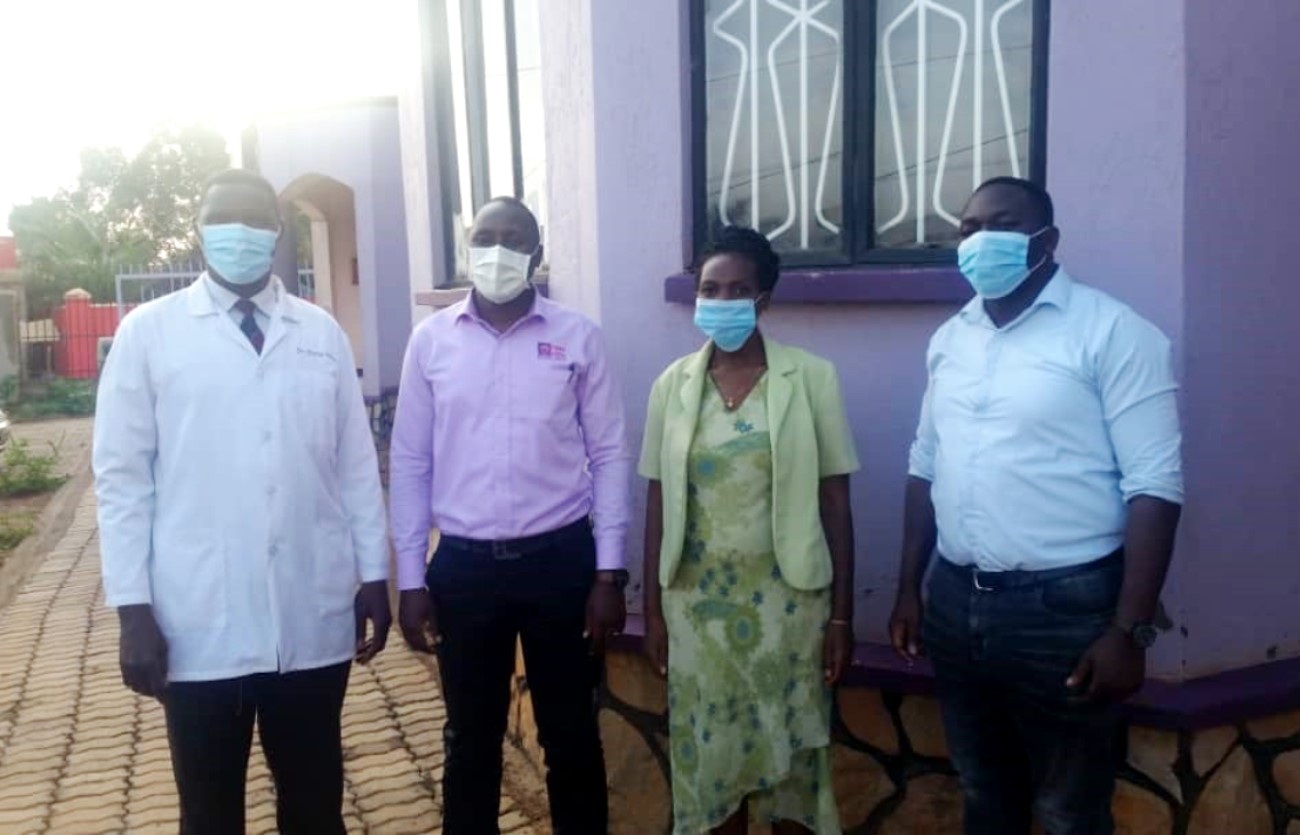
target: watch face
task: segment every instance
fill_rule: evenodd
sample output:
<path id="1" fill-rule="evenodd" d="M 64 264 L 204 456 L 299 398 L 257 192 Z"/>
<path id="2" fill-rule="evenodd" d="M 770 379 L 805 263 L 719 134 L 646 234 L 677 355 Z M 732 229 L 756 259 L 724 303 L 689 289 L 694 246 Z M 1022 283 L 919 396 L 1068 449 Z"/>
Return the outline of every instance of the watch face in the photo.
<path id="1" fill-rule="evenodd" d="M 1150 624 L 1139 624 L 1134 626 L 1131 632 L 1132 638 L 1137 645 L 1144 649 L 1151 647 L 1156 641 L 1158 634 L 1157 628 Z"/>

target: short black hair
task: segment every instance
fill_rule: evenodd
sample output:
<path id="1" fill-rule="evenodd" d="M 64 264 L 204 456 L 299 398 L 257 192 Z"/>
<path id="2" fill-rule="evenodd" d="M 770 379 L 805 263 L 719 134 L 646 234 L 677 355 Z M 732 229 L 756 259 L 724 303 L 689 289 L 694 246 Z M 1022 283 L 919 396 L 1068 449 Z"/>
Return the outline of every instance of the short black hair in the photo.
<path id="1" fill-rule="evenodd" d="M 202 203 L 206 203 L 210 191 L 215 187 L 221 185 L 247 185 L 264 191 L 273 207 L 279 212 L 279 196 L 272 184 L 258 173 L 247 169 L 231 168 L 215 173 L 205 181 L 202 192 Z"/>
<path id="2" fill-rule="evenodd" d="M 491 198 L 485 202 L 483 208 L 490 204 L 499 203 L 509 205 L 522 210 L 532 215 L 533 213 L 530 207 L 521 199 L 512 195 L 499 195 Z"/>
<path id="3" fill-rule="evenodd" d="M 540 225 L 534 212 L 523 200 L 511 195 L 503 195 L 489 198 L 478 211 L 482 210 L 493 204 L 502 204 L 518 210 L 525 214 L 530 219 L 539 247 L 541 243 L 541 232 Z"/>
<path id="4" fill-rule="evenodd" d="M 1007 176 L 998 176 L 983 182 L 973 193 L 978 193 L 988 188 L 996 186 L 1005 186 L 1019 189 L 1028 196 L 1038 212 L 1038 217 L 1044 228 L 1054 226 L 1054 206 L 1052 198 L 1046 189 L 1038 184 L 1022 178 Z"/>
<path id="5" fill-rule="evenodd" d="M 698 283 L 700 273 L 709 259 L 724 254 L 736 255 L 747 258 L 754 264 L 759 287 L 762 292 L 772 292 L 779 281 L 780 258 L 765 235 L 751 228 L 736 226 L 726 226 L 719 231 L 715 239 L 702 254 L 697 264 L 696 279 Z"/>

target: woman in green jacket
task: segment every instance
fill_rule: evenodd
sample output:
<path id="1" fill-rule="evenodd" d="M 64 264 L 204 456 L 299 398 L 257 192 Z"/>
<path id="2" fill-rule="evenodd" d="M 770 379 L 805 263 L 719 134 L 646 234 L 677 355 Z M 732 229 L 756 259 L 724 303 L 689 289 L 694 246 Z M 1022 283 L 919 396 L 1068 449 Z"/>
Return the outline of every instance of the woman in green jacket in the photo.
<path id="1" fill-rule="evenodd" d="M 773 825 L 774 832 L 840 833 L 830 770 L 831 691 L 848 664 L 852 646 L 853 537 L 848 477 L 858 466 L 834 368 L 825 360 L 766 338 L 756 326 L 778 280 L 779 259 L 764 236 L 752 230 L 728 227 L 701 263 L 697 276 L 696 323 L 710 340 L 701 350 L 678 360 L 661 375 L 652 389 L 639 470 L 649 481 L 645 553 L 646 650 L 657 671 L 667 676 L 675 832 L 746 833 L 747 818 Z"/>

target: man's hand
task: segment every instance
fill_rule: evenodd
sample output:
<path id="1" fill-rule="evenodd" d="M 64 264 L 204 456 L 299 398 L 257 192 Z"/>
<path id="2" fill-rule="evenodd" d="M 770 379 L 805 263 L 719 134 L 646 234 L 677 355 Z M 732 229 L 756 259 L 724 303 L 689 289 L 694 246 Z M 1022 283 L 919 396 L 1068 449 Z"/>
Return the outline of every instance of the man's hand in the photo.
<path id="1" fill-rule="evenodd" d="M 587 600 L 584 637 L 590 641 L 593 655 L 603 657 L 605 649 L 605 642 L 609 635 L 621 633 L 625 625 L 626 617 L 626 606 L 623 594 L 614 581 L 613 572 L 597 572 L 597 579 L 592 588 Z"/>
<path id="2" fill-rule="evenodd" d="M 429 592 L 422 588 L 401 591 L 399 599 L 399 625 L 405 641 L 412 650 L 425 654 L 432 654 L 441 641 L 436 615 Z"/>
<path id="3" fill-rule="evenodd" d="M 1118 627 L 1112 626 L 1089 647 L 1066 682 L 1066 686 L 1074 692 L 1076 698 L 1088 704 L 1120 703 L 1139 690 L 1145 678 L 1145 652 L 1126 634 Z"/>
<path id="4" fill-rule="evenodd" d="M 357 594 L 355 601 L 356 633 L 356 661 L 361 664 L 367 664 L 384 649 L 392 623 L 392 619 L 387 582 L 382 580 L 363 584 Z M 371 625 L 371 634 L 367 637 L 367 620 Z"/>
<path id="5" fill-rule="evenodd" d="M 825 684 L 830 687 L 838 684 L 851 661 L 851 655 L 854 642 L 852 627 L 846 620 L 833 619 L 827 626 L 824 641 L 824 648 Z"/>
<path id="6" fill-rule="evenodd" d="M 645 627 L 646 632 L 643 641 L 643 650 L 658 675 L 666 678 L 668 673 L 668 637 L 666 623 L 661 614 L 652 615 L 648 614 L 646 618 Z"/>
<path id="7" fill-rule="evenodd" d="M 120 623 L 120 660 L 123 682 L 129 689 L 142 696 L 162 700 L 167 683 L 168 667 L 168 647 L 154 616 L 150 605 L 121 606 L 118 611 Z"/>
<path id="8" fill-rule="evenodd" d="M 923 606 L 919 592 L 900 590 L 890 619 L 889 628 L 892 644 L 899 656 L 910 665 L 920 657 L 922 651 L 921 638 L 921 629 Z"/>

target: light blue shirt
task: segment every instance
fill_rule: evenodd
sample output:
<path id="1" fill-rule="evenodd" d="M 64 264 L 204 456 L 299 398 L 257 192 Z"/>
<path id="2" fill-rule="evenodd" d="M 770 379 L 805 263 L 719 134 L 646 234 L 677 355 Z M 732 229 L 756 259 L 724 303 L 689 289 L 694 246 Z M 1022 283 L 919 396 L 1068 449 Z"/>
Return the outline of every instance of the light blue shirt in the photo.
<path id="1" fill-rule="evenodd" d="M 273 278 L 265 287 L 250 299 L 255 305 L 254 317 L 264 336 L 268 335 L 272 316 L 280 297 L 281 282 Z M 204 272 L 201 278 L 211 297 L 219 309 L 225 310 L 237 326 L 241 326 L 244 315 L 234 307 L 242 297 L 213 280 L 208 272 Z"/>
<path id="2" fill-rule="evenodd" d="M 932 338 L 927 359 L 929 382 L 909 463 L 909 474 L 931 482 L 940 554 L 949 561 L 990 571 L 1050 569 L 1084 563 L 1108 555 L 1122 545 L 1129 501 L 1143 495 L 1182 504 L 1181 440 L 1169 341 L 1156 327 L 1113 298 L 1073 281 L 1060 268 L 1032 306 L 1013 322 L 997 329 L 977 298 L 941 327 Z"/>

